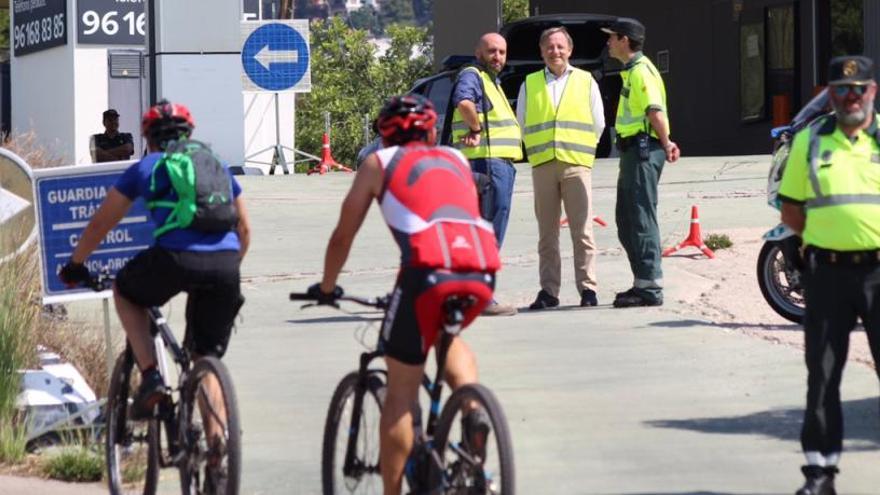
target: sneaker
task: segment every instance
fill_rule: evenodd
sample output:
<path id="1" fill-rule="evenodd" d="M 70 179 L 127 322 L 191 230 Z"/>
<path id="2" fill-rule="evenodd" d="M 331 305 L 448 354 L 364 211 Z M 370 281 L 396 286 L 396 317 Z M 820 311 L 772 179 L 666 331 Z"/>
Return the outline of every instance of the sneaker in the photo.
<path id="1" fill-rule="evenodd" d="M 663 302 L 662 298 L 654 299 L 649 299 L 634 293 L 627 295 L 622 295 L 614 300 L 613 306 L 617 308 L 621 308 L 645 306 L 661 306 Z"/>
<path id="2" fill-rule="evenodd" d="M 796 493 L 796 495 L 836 495 L 836 491 L 834 487 L 834 477 L 838 470 L 835 466 L 824 467 L 813 465 L 807 465 L 800 468 L 806 479 L 805 484 Z"/>
<path id="3" fill-rule="evenodd" d="M 134 397 L 130 410 L 130 418 L 134 420 L 139 420 L 148 419 L 154 416 L 154 411 L 155 407 L 167 394 L 167 388 L 160 373 L 155 368 L 143 374 L 141 383 Z"/>
<path id="4" fill-rule="evenodd" d="M 623 297 L 630 296 L 635 294 L 635 288 L 631 288 L 623 292 L 619 292 L 615 294 L 615 300 L 619 299 Z"/>
<path id="5" fill-rule="evenodd" d="M 598 302 L 596 292 L 590 289 L 584 289 L 581 293 L 581 297 L 580 306 L 582 307 L 597 306 Z"/>
<path id="6" fill-rule="evenodd" d="M 480 408 L 471 411 L 461 418 L 462 442 L 465 450 L 473 456 L 480 462 L 485 461 L 486 451 L 486 446 L 491 425 L 489 417 L 484 410 Z"/>
<path id="7" fill-rule="evenodd" d="M 511 316 L 517 314 L 517 310 L 514 306 L 508 305 L 504 305 L 493 301 L 480 313 L 484 316 Z"/>
<path id="8" fill-rule="evenodd" d="M 559 305 L 559 299 L 551 295 L 542 288 L 537 295 L 536 299 L 529 307 L 530 310 L 541 310 L 556 307 Z"/>

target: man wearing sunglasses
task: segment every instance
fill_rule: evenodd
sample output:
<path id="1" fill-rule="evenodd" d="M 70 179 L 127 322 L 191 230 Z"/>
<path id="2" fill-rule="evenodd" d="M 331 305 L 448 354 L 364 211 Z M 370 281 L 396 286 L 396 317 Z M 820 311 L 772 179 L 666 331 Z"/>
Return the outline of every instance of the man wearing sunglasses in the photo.
<path id="1" fill-rule="evenodd" d="M 861 317 L 875 362 L 880 361 L 880 151 L 878 126 L 874 103 L 877 88 L 872 60 L 861 56 L 845 56 L 832 59 L 829 71 L 829 92 L 833 113 L 819 118 L 795 135 L 779 191 L 782 202 L 782 221 L 803 236 L 805 263 L 806 312 L 804 320 L 805 348 L 808 377 L 807 402 L 800 440 L 808 463 L 801 469 L 807 481 L 796 495 L 830 495 L 835 493 L 834 479 L 842 449 L 843 423 L 839 388 L 848 349 L 850 332 Z"/>

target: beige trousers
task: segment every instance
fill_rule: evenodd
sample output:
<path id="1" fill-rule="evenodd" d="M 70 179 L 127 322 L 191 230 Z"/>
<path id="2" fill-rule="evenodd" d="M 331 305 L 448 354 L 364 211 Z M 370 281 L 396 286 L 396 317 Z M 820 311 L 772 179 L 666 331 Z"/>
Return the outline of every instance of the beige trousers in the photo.
<path id="1" fill-rule="evenodd" d="M 557 160 L 553 160 L 532 168 L 535 212 L 539 230 L 538 252 L 539 256 L 539 273 L 541 289 L 558 298 L 561 281 L 561 260 L 559 244 L 561 205 L 564 205 L 573 246 L 574 269 L 576 285 L 579 294 L 585 289 L 596 290 L 596 249 L 593 232 L 591 194 L 591 167 L 572 165 Z"/>

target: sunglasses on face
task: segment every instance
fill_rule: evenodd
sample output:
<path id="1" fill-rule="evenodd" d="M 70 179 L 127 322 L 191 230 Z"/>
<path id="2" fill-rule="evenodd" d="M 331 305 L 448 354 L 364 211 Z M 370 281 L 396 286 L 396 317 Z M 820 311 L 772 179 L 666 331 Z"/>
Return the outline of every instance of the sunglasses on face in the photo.
<path id="1" fill-rule="evenodd" d="M 868 86 L 864 85 L 838 85 L 833 87 L 833 92 L 836 96 L 841 98 L 847 96 L 851 92 L 857 96 L 863 96 L 867 90 Z"/>

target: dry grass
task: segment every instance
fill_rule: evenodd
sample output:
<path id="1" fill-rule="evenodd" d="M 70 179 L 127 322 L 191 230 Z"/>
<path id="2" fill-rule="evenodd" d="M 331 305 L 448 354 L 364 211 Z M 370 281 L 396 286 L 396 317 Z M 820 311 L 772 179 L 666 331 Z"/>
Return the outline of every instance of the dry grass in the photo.
<path id="1" fill-rule="evenodd" d="M 24 160 L 32 169 L 53 167 L 63 165 L 63 158 L 55 152 L 47 149 L 38 143 L 36 134 L 32 131 L 25 133 L 15 133 L 7 135 L 3 140 L 2 147 L 7 149 L 13 152 Z"/>
<path id="2" fill-rule="evenodd" d="M 93 328 L 83 328 L 82 324 L 66 321 L 46 312 L 41 303 L 39 259 L 37 248 L 32 248 L 0 264 L 0 425 L 5 425 L 0 430 L 0 463 L 21 463 L 24 458 L 22 426 L 16 419 L 15 401 L 20 387 L 20 377 L 16 370 L 38 366 L 36 347 L 42 345 L 57 353 L 77 367 L 89 385 L 100 395 L 107 389 L 104 355 L 105 344 Z M 51 167 L 62 164 L 61 159 L 39 146 L 33 133 L 7 137 L 3 145 L 21 157 L 33 168 Z M 4 183 L 3 187 L 12 190 L 17 185 Z"/>

